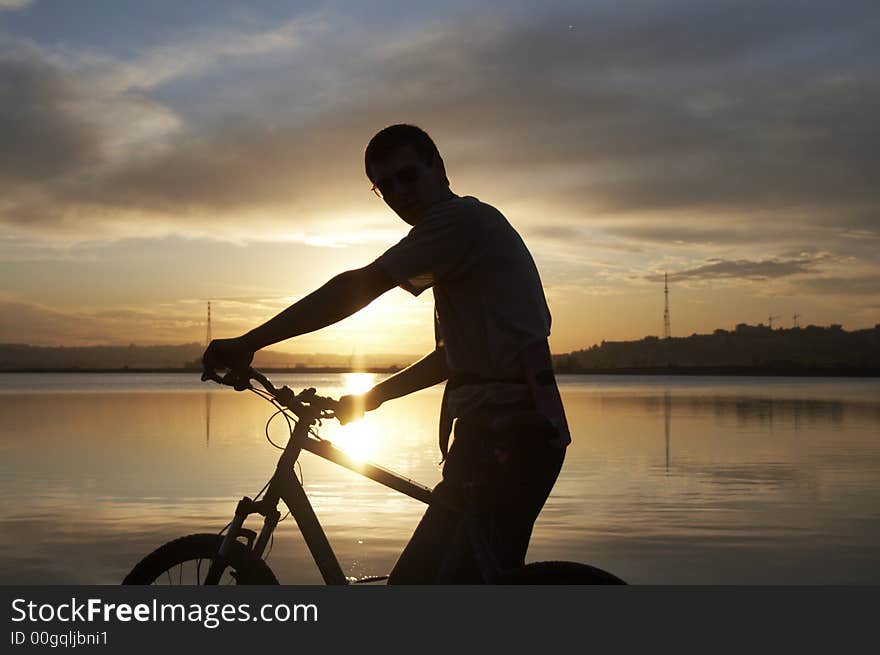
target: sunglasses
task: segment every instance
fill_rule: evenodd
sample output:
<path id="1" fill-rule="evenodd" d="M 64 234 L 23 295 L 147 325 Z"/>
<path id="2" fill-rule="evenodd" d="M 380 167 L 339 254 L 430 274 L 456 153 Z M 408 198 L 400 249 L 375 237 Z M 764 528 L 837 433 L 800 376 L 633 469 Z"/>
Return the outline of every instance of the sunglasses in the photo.
<path id="1" fill-rule="evenodd" d="M 402 168 L 391 175 L 382 178 L 378 180 L 372 185 L 371 190 L 381 199 L 386 195 L 394 192 L 396 185 L 407 186 L 414 184 L 419 180 L 421 174 L 419 167 L 410 165 Z"/>

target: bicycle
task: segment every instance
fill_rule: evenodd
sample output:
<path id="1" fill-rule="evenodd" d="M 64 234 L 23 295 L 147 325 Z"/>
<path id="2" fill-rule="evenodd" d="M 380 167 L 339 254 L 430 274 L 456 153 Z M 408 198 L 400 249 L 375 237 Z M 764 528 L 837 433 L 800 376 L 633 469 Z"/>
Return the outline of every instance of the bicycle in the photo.
<path id="1" fill-rule="evenodd" d="M 123 585 L 145 585 L 163 582 L 184 584 L 184 573 L 191 569 L 186 578 L 196 585 L 237 584 L 280 584 L 263 557 L 281 515 L 277 506 L 284 501 L 300 530 L 325 583 L 331 585 L 383 581 L 388 576 L 372 576 L 357 579 L 346 577 L 302 486 L 293 469 L 302 451 L 308 451 L 424 503 L 431 502 L 431 489 L 371 462 L 360 462 L 318 435 L 313 428 L 323 420 L 333 418 L 336 402 L 329 398 L 318 396 L 314 387 L 295 394 L 287 385 L 277 389 L 264 374 L 250 368 L 246 374 L 205 374 L 202 378 L 233 386 L 238 390 L 250 390 L 270 401 L 289 421 L 289 439 L 279 459 L 273 476 L 253 499 L 245 496 L 238 502 L 233 519 L 219 534 L 193 534 L 170 541 L 143 558 L 124 579 Z M 531 563 L 513 570 L 502 570 L 495 561 L 486 541 L 465 508 L 454 508 L 463 513 L 468 536 L 485 584 L 627 584 L 617 576 L 595 567 L 580 563 L 555 561 Z M 245 520 L 254 513 L 264 517 L 260 533 L 244 527 Z M 258 381 L 265 391 L 252 387 L 251 380 Z"/>

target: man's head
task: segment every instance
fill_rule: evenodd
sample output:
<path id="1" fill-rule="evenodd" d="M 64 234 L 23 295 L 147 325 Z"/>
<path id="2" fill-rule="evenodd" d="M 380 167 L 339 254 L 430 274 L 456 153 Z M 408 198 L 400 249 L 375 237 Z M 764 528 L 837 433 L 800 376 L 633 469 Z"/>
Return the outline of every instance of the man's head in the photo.
<path id="1" fill-rule="evenodd" d="M 412 225 L 418 221 L 429 206 L 450 196 L 449 184 L 443 161 L 435 144 L 427 133 L 414 125 L 398 124 L 384 128 L 372 138 L 365 151 L 365 169 L 374 189 L 403 220 Z"/>

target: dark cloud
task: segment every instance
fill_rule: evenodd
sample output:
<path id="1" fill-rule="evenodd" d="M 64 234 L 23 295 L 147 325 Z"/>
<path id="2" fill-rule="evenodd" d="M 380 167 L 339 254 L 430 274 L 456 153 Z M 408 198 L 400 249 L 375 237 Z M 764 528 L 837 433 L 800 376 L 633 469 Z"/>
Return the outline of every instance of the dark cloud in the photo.
<path id="1" fill-rule="evenodd" d="M 130 211 L 181 222 L 237 220 L 250 209 L 283 209 L 285 222 L 365 200 L 361 157 L 364 143 L 378 127 L 401 119 L 422 124 L 434 134 L 444 152 L 454 187 L 463 193 L 489 194 L 494 202 L 515 198 L 579 206 L 585 218 L 605 214 L 642 214 L 642 225 L 611 229 L 617 236 L 653 241 L 752 243 L 799 238 L 789 228 L 837 226 L 873 230 L 880 205 L 880 170 L 873 163 L 879 143 L 875 123 L 880 107 L 876 68 L 880 60 L 880 5 L 874 2 L 749 2 L 643 2 L 635 9 L 614 4 L 512 20 L 504 17 L 432 26 L 430 31 L 387 35 L 347 32 L 345 41 L 310 44 L 317 72 L 306 80 L 297 65 L 271 79 L 245 81 L 265 103 L 250 117 L 189 124 L 155 152 L 96 167 L 96 158 L 118 134 L 108 135 L 70 107 L 90 87 L 30 49 L 16 48 L 2 58 L 3 102 L 0 106 L 0 137 L 8 144 L 0 158 L 0 179 L 11 185 L 0 220 L 37 225 L 87 224 Z M 661 223 L 673 212 L 702 213 L 698 227 L 674 227 Z M 731 226 L 729 215 L 779 212 L 779 220 Z"/>
<path id="2" fill-rule="evenodd" d="M 871 163 L 877 143 L 872 116 L 880 103 L 874 72 L 863 63 L 878 60 L 878 11 L 866 4 L 852 5 L 852 12 L 801 4 L 780 10 L 753 3 L 716 4 L 707 10 L 693 3 L 662 4 L 635 15 L 624 12 L 587 16 L 571 32 L 552 20 L 479 33 L 482 26 L 459 28 L 436 37 L 427 53 L 391 51 L 384 60 L 370 61 L 375 89 L 394 88 L 394 80 L 415 80 L 405 97 L 426 114 L 443 134 L 455 135 L 453 159 L 471 170 L 489 167 L 497 175 L 521 173 L 533 180 L 526 191 L 539 197 L 563 194 L 601 212 L 668 209 L 772 209 L 798 207 L 811 212 L 821 205 L 847 209 L 861 202 L 876 205 L 877 173 Z M 454 57 L 434 57 L 438 47 L 456 53 Z M 439 103 L 440 112 L 431 112 L 428 103 Z"/>
<path id="3" fill-rule="evenodd" d="M 0 43 L 0 149 L 0 183 L 5 185 L 45 183 L 64 175 L 74 173 L 94 162 L 98 158 L 100 147 L 100 132 L 83 117 L 77 116 L 69 107 L 78 100 L 78 90 L 75 84 L 60 71 L 43 60 L 35 48 L 23 46 L 5 50 Z"/>
<path id="4" fill-rule="evenodd" d="M 790 229 L 785 226 L 775 226 L 753 222 L 722 220 L 713 221 L 711 217 L 701 216 L 692 221 L 698 225 L 668 224 L 664 225 L 658 220 L 635 225 L 611 226 L 605 228 L 606 232 L 615 236 L 637 241 L 661 243 L 669 245 L 678 244 L 686 245 L 701 244 L 741 244 L 758 243 L 780 239 L 790 234 Z"/>
<path id="5" fill-rule="evenodd" d="M 807 291 L 826 295 L 871 296 L 876 297 L 880 296 L 880 274 L 846 277 L 842 276 L 836 277 L 818 277 L 806 278 L 799 280 L 799 285 Z M 879 306 L 875 304 L 875 308 Z"/>
<path id="6" fill-rule="evenodd" d="M 853 232 L 858 236 L 871 236 L 875 238 L 880 238 L 880 206 L 867 206 L 863 208 L 855 207 L 843 214 L 834 213 L 830 212 L 824 215 L 815 216 L 815 222 L 820 225 L 824 225 Z"/>
<path id="7" fill-rule="evenodd" d="M 771 259 L 754 261 L 746 260 L 730 260 L 714 259 L 701 266 L 669 274 L 668 279 L 672 281 L 699 280 L 724 278 L 762 280 L 786 277 L 799 274 L 812 272 L 817 260 L 813 258 L 804 258 L 787 260 Z M 652 275 L 645 278 L 651 281 L 663 281 L 663 275 Z"/>
<path id="8" fill-rule="evenodd" d="M 340 140 L 331 128 L 317 126 L 311 132 L 289 127 L 270 129 L 252 125 L 239 125 L 205 138 L 186 138 L 166 155 L 123 168 L 108 175 L 114 201 L 147 209 L 151 211 L 177 213 L 216 211 L 226 214 L 256 208 L 282 205 L 314 208 L 339 203 L 369 189 L 360 167 L 364 138 Z M 91 202 L 101 203 L 107 201 L 105 189 L 92 188 Z"/>
<path id="9" fill-rule="evenodd" d="M 374 127 L 350 126 L 346 133 L 330 122 L 315 121 L 308 126 L 285 124 L 273 126 L 242 119 L 190 127 L 161 136 L 165 143 L 141 142 L 124 127 L 127 112 L 145 120 L 166 119 L 162 110 L 151 114 L 148 103 L 136 95 L 117 94 L 96 108 L 87 76 L 71 74 L 30 46 L 7 44 L 0 57 L 0 179 L 6 192 L 0 200 L 0 221 L 31 229 L 101 230 L 100 224 L 133 213 L 138 221 L 174 221 L 182 227 L 191 222 L 238 220 L 243 212 L 281 206 L 290 211 L 326 209 L 357 195 L 370 200 L 361 162 L 363 143 Z M 112 151 L 121 142 L 129 147 L 123 157 Z M 289 223 L 289 214 L 278 217 Z"/>
<path id="10" fill-rule="evenodd" d="M 542 239 L 560 245 L 574 245 L 580 248 L 586 245 L 593 249 L 635 253 L 644 252 L 645 249 L 629 240 L 621 239 L 610 239 L 599 237 L 582 227 L 568 224 L 539 224 L 528 225 L 523 231 L 523 235 L 530 243 L 533 238 Z"/>
<path id="11" fill-rule="evenodd" d="M 540 225 L 530 229 L 530 233 L 536 236 L 554 240 L 567 241 L 573 239 L 583 239 L 585 235 L 584 230 L 576 226 L 564 225 Z"/>

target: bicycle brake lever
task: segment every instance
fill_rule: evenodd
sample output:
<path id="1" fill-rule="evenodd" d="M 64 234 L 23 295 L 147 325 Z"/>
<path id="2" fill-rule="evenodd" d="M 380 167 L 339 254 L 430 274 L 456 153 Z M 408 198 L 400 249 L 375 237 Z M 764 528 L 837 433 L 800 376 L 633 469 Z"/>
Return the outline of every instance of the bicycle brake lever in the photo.
<path id="1" fill-rule="evenodd" d="M 237 391 L 244 391 L 252 388 L 249 380 L 245 379 L 237 378 L 232 384 L 233 388 Z"/>
<path id="2" fill-rule="evenodd" d="M 221 377 L 216 371 L 203 371 L 201 377 L 201 381 L 206 381 L 211 380 L 225 386 L 231 386 L 238 391 L 243 391 L 250 388 L 250 382 L 248 378 L 237 375 L 230 371 Z"/>

